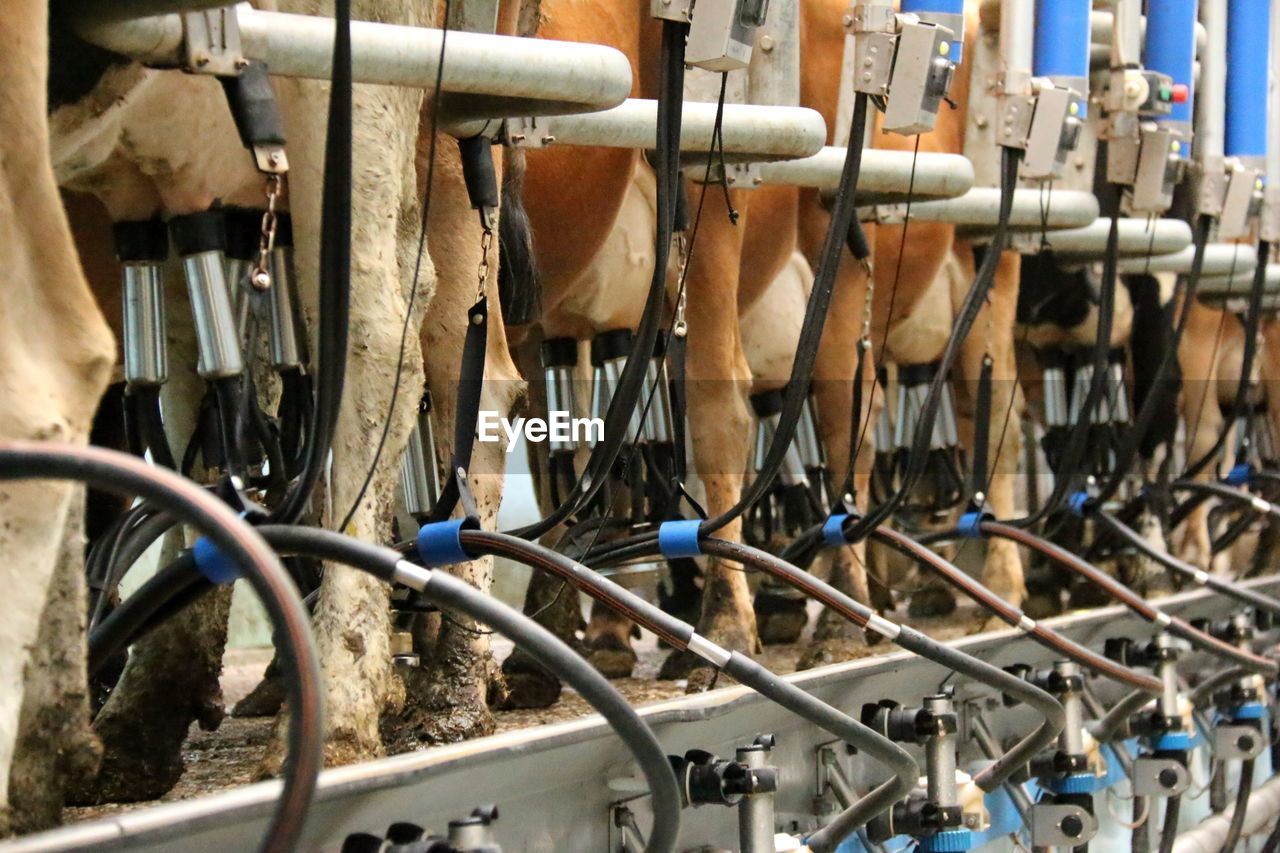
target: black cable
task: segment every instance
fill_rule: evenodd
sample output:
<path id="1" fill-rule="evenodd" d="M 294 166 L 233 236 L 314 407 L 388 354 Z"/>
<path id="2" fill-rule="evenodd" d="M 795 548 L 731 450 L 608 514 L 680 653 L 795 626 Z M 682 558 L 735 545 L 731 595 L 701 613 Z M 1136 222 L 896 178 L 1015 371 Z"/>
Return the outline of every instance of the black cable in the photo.
<path id="1" fill-rule="evenodd" d="M 88 673 L 90 678 L 95 677 L 114 656 L 124 651 L 146 632 L 146 628 L 154 619 L 157 613 L 176 597 L 193 588 L 213 589 L 196 570 L 195 560 L 190 551 L 185 551 L 176 560 L 161 569 L 124 600 L 90 630 L 88 638 Z"/>
<path id="2" fill-rule="evenodd" d="M 60 479 L 80 481 L 113 493 L 138 496 L 165 507 L 176 519 L 200 529 L 225 556 L 241 567 L 247 581 L 260 598 L 274 626 L 279 656 L 289 677 L 287 699 L 291 713 L 281 795 L 260 850 L 276 853 L 293 850 L 299 841 L 323 761 L 324 730 L 319 663 L 305 610 L 292 580 L 266 543 L 215 496 L 168 470 L 149 465 L 135 457 L 99 448 L 35 442 L 0 442 L 0 480 Z"/>
<path id="3" fill-rule="evenodd" d="M 293 523 L 300 519 L 326 466 L 337 425 L 345 381 L 350 310 L 352 135 L 352 108 L 353 94 L 350 33 L 350 0 L 334 0 L 335 30 L 324 164 L 319 272 L 318 350 L 314 408 L 307 433 L 301 472 L 270 516 L 274 522 Z"/>
<path id="4" fill-rule="evenodd" d="M 1266 838 L 1260 850 L 1260 853 L 1276 853 L 1280 848 L 1280 819 L 1278 819 L 1276 824 Z"/>
<path id="5" fill-rule="evenodd" d="M 549 515 L 512 533 L 520 538 L 534 540 L 550 531 L 587 505 L 605 483 L 626 439 L 627 429 L 643 390 L 666 302 L 666 279 L 673 228 L 677 188 L 682 114 L 686 23 L 664 20 L 662 24 L 662 55 L 657 113 L 655 172 L 657 176 L 655 253 L 653 273 L 641 320 L 606 414 L 602 439 L 593 449 L 583 474 L 566 497 Z"/>
<path id="6" fill-rule="evenodd" d="M 1233 853 L 1241 837 L 1248 803 L 1252 792 L 1255 759 L 1247 758 L 1242 761 L 1235 805 L 1229 826 L 1227 835 L 1222 847 L 1220 853 Z"/>
<path id="7" fill-rule="evenodd" d="M 1125 435 L 1116 456 L 1115 467 L 1111 476 L 1095 495 L 1087 500 L 1084 509 L 1088 511 L 1100 508 L 1113 497 L 1123 483 L 1127 472 L 1132 469 L 1140 442 L 1152 425 L 1160 407 L 1161 395 L 1155 392 L 1166 380 L 1177 361 L 1179 345 L 1188 322 L 1203 270 L 1205 251 L 1212 222 L 1211 217 L 1201 216 L 1197 218 L 1194 236 L 1194 253 L 1190 275 L 1179 279 L 1174 298 L 1175 305 L 1180 295 L 1182 302 L 1177 323 L 1167 349 L 1151 381 L 1152 392 L 1148 394 L 1132 427 Z"/>

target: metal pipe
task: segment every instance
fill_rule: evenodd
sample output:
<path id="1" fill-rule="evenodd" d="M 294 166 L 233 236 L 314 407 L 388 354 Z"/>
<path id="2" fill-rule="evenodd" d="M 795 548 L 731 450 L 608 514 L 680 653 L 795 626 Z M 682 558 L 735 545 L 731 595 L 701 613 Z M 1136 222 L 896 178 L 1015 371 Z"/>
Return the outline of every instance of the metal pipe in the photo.
<path id="1" fill-rule="evenodd" d="M 115 0 L 109 3 L 104 3 L 99 0 L 71 0 L 63 6 L 62 12 L 74 20 L 91 20 L 98 23 L 116 22 L 145 17 L 210 9 L 221 7 L 228 5 L 227 0 Z"/>
<path id="2" fill-rule="evenodd" d="M 929 800 L 944 807 L 952 806 L 958 803 L 956 776 L 956 740 L 955 735 L 939 732 L 929 738 L 925 745 L 926 769 L 926 787 Z M 934 695 L 924 699 L 924 707 L 935 715 L 950 715 L 956 713 L 952 701 L 946 695 Z"/>
<path id="3" fill-rule="evenodd" d="M 1001 9 L 999 49 L 1002 69 L 1005 73 L 1005 93 L 1021 93 L 1023 84 L 1030 74 L 1033 66 L 1033 49 L 1035 34 L 1034 0 L 1002 0 Z"/>
<path id="4" fill-rule="evenodd" d="M 1217 853 L 1222 849 L 1227 836 L 1235 806 L 1232 802 L 1223 813 L 1209 817 L 1194 828 L 1177 836 L 1173 846 L 1173 853 Z M 1242 833 L 1243 838 L 1260 832 L 1272 823 L 1280 810 L 1280 777 L 1275 777 L 1253 791 L 1247 802 Z"/>
<path id="5" fill-rule="evenodd" d="M 163 264 L 155 261 L 125 262 L 122 269 L 124 314 L 123 321 L 124 376 L 129 385 L 160 385 L 166 381 L 168 368 L 163 283 Z"/>
<path id="6" fill-rule="evenodd" d="M 1227 30 L 1226 0 L 1203 0 L 1199 11 L 1207 33 L 1206 51 L 1201 58 L 1201 68 L 1197 93 L 1200 101 L 1192 152 L 1199 162 L 1206 164 L 1224 154 Z"/>
<path id="7" fill-rule="evenodd" d="M 739 839 L 743 853 L 774 853 L 775 843 L 774 795 L 771 790 L 745 796 L 738 805 Z M 767 768 L 770 750 L 761 745 L 755 744 L 750 747 L 738 748 L 735 759 L 753 770 Z"/>
<path id="8" fill-rule="evenodd" d="M 809 108 L 725 103 L 723 112 L 722 138 L 726 159 L 755 161 L 776 158 L 798 158 L 809 157 L 823 150 L 827 132 L 824 120 L 818 112 Z M 612 109 L 581 115 L 556 117 L 540 129 L 538 121 L 528 123 L 512 136 L 512 141 L 536 147 L 559 144 L 648 149 L 656 145 L 657 100 L 628 99 Z M 716 103 L 685 102 L 682 109 L 681 150 L 705 153 L 710 148 L 717 111 Z M 453 37 L 451 33 L 448 51 L 453 51 Z"/>
<path id="9" fill-rule="evenodd" d="M 1243 297 L 1248 295 L 1252 282 L 1253 273 L 1237 269 L 1233 275 L 1202 277 L 1197 292 L 1200 297 Z M 1267 265 L 1263 288 L 1264 297 L 1280 295 L 1280 264 L 1272 263 Z"/>
<path id="10" fill-rule="evenodd" d="M 1096 196 L 1090 191 L 1057 190 L 1047 193 L 1034 187 L 1015 190 L 1009 225 L 1013 228 L 1033 230 L 1079 228 L 1092 224 L 1099 217 L 1099 207 Z M 975 187 L 963 195 L 952 199 L 911 203 L 909 216 L 913 220 L 954 223 L 959 225 L 996 227 L 1000 192 L 997 188 Z M 907 212 L 905 204 L 877 206 L 876 221 L 883 223 L 901 223 Z"/>
<path id="11" fill-rule="evenodd" d="M 1162 0 L 1148 9 L 1143 61 L 1147 68 L 1169 76 L 1173 84 L 1187 86 L 1187 97 L 1183 103 L 1173 103 L 1170 115 L 1160 121 L 1173 124 L 1181 129 L 1190 130 L 1195 89 L 1193 66 L 1195 55 L 1195 33 L 1197 0 Z"/>
<path id="12" fill-rule="evenodd" d="M 1190 226 L 1180 220 L 1163 218 L 1154 220 L 1122 218 L 1118 224 L 1118 252 L 1123 256 L 1161 255 L 1182 250 L 1191 244 L 1192 236 Z M 1053 232 L 1048 241 L 1058 256 L 1070 256 L 1076 259 L 1090 258 L 1101 259 L 1105 252 L 1110 220 L 1102 218 L 1083 228 Z"/>
<path id="13" fill-rule="evenodd" d="M 1094 41 L 1108 42 L 1108 36 L 1099 37 L 1099 18 L 1106 18 L 1106 25 L 1112 29 L 1109 37 L 1112 68 L 1134 67 L 1141 63 L 1142 34 L 1145 26 L 1141 0 L 1113 0 L 1112 5 L 1113 12 L 1110 16 L 1103 12 L 1091 12 L 1091 28 Z"/>
<path id="14" fill-rule="evenodd" d="M 1280 0 L 1272 0 L 1272 8 L 1270 26 L 1269 78 L 1266 101 L 1268 105 L 1268 141 L 1265 167 L 1266 183 L 1263 212 L 1260 218 L 1260 238 L 1272 244 L 1280 243 L 1280 107 L 1276 106 L 1276 101 L 1280 96 Z"/>
<path id="15" fill-rule="evenodd" d="M 952 198 L 963 195 L 973 187 L 975 178 L 973 163 L 960 154 L 921 153 L 915 158 L 910 151 L 864 150 L 857 191 L 859 204 L 873 204 L 904 199 L 910 186 L 913 199 Z M 793 160 L 760 164 L 760 177 L 763 184 L 785 184 L 833 191 L 838 187 L 845 154 L 844 148 L 826 146 L 813 156 Z"/>
<path id="16" fill-rule="evenodd" d="M 1267 152 L 1268 119 L 1269 109 L 1265 95 L 1260 100 L 1259 94 L 1268 92 L 1268 43 L 1270 35 L 1270 4 L 1264 0 L 1229 0 L 1226 40 L 1225 139 L 1225 154 L 1229 156 L 1254 159 L 1253 165 L 1260 165 Z"/>
<path id="17" fill-rule="evenodd" d="M 1048 77 L 1058 84 L 1070 87 L 1076 91 L 1087 96 L 1091 37 L 1090 0 L 1037 0 L 1035 9 L 1034 50 L 1033 70 L 1036 77 Z"/>
<path id="18" fill-rule="evenodd" d="M 1257 264 L 1255 249 L 1251 246 L 1236 244 L 1208 244 L 1205 249 L 1202 276 L 1215 277 L 1232 275 L 1233 270 L 1236 275 L 1251 275 Z M 1165 272 L 1184 274 L 1190 273 L 1194 255 L 1194 248 L 1189 247 L 1176 252 L 1148 258 L 1133 257 L 1119 261 L 1118 268 L 1120 273 Z M 1241 293 L 1247 293 L 1247 283 Z"/>
<path id="19" fill-rule="evenodd" d="M 470 97 L 449 100 L 448 117 L 451 122 L 469 119 L 576 113 L 610 108 L 621 103 L 631 91 L 632 79 L 629 59 L 619 51 L 602 45 L 451 31 L 441 83 L 443 92 Z M 247 58 L 265 61 L 274 75 L 318 79 L 330 78 L 334 31 L 333 19 L 257 10 L 242 2 L 236 8 L 242 51 Z M 443 31 L 436 29 L 357 21 L 351 24 L 352 70 L 355 82 L 428 88 L 435 85 Z M 153 65 L 182 65 L 183 31 L 180 15 L 172 14 L 109 24 L 82 17 L 70 21 L 78 36 L 95 45 Z"/>

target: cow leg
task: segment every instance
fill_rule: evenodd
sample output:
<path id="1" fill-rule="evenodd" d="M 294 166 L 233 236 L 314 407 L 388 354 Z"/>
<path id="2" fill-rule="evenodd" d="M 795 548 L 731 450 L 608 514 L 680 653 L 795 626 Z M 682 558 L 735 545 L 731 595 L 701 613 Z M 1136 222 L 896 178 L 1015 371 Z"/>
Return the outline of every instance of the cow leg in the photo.
<path id="1" fill-rule="evenodd" d="M 579 652 L 582 644 L 576 633 L 585 627 L 577 590 L 564 581 L 535 568 L 530 577 L 522 611 Z M 542 708 L 552 706 L 560 696 L 562 685 L 559 679 L 517 647 L 503 663 L 502 669 L 508 690 L 505 708 Z M 512 349 L 521 374 L 530 378 L 524 412 L 527 417 L 546 417 L 548 404 L 537 340 L 528 340 Z M 528 460 L 539 505 L 545 512 L 551 505 L 549 458 L 544 445 L 528 445 Z M 552 545 L 564 532 L 558 528 L 545 536 L 542 544 Z"/>
<path id="2" fill-rule="evenodd" d="M 989 421 L 987 507 L 998 518 L 1012 518 L 1016 515 L 1015 494 L 1021 450 L 1021 397 L 1018 386 L 1013 334 L 1018 291 L 1020 258 L 1015 253 L 1005 252 L 1000 259 L 991 293 L 962 349 L 959 364 L 962 381 L 958 384 L 957 405 L 962 441 L 972 449 L 975 439 L 974 418 L 985 418 Z M 988 539 L 982 581 L 1003 599 L 1019 607 L 1026 596 L 1021 556 L 1015 543 L 1000 539 Z M 976 399 L 983 360 L 989 352 L 992 360 L 991 412 L 976 412 Z M 957 253 L 966 268 L 966 279 L 970 282 L 975 271 L 971 269 L 972 252 L 968 244 L 958 244 Z M 963 300 L 963 293 L 953 293 L 953 305 Z"/>
<path id="3" fill-rule="evenodd" d="M 36 0 L 17 0 L 0 10 L 0 109 L 7 127 L 21 129 L 5 134 L 0 159 L 0 269 L 6 270 L 5 303 L 0 322 L 0 439 L 44 439 L 81 443 L 86 440 L 97 404 L 107 385 L 114 354 L 112 336 L 89 291 L 78 262 L 49 161 L 45 95 L 47 74 L 47 4 Z M 69 507 L 79 493 L 70 483 L 31 482 L 0 485 L 0 579 L 6 592 L 7 615 L 0 627 L 0 836 L 10 833 L 9 779 L 19 727 L 25 678 L 38 637 L 46 598 L 56 568 Z"/>
<path id="4" fill-rule="evenodd" d="M 1218 404 L 1216 383 L 1213 378 L 1217 375 L 1214 347 L 1207 343 L 1216 339 L 1219 323 L 1219 312 L 1199 304 L 1191 306 L 1191 312 L 1179 351 L 1179 360 L 1182 370 L 1181 416 L 1186 432 L 1187 460 L 1198 460 L 1211 448 L 1222 425 L 1222 415 Z M 1213 559 L 1208 521 L 1209 502 L 1201 502 L 1192 511 L 1175 534 L 1175 552 L 1180 558 L 1205 570 L 1210 569 Z M 1216 475 L 1217 463 L 1208 466 L 1195 477 L 1200 481 L 1208 481 Z"/>
<path id="5" fill-rule="evenodd" d="M 428 386 L 441 417 L 442 458 L 452 458 L 451 426 L 455 417 L 464 337 L 468 326 L 468 309 L 476 300 L 477 271 L 481 258 L 481 232 L 465 192 L 457 146 L 451 138 L 442 135 L 437 145 L 429 239 L 432 257 L 436 260 L 439 285 L 422 336 Z M 501 688 L 501 677 L 491 655 L 487 628 L 458 613 L 445 613 L 431 654 L 420 669 L 410 670 L 406 678 L 406 706 L 400 721 L 419 738 L 433 742 L 450 742 L 493 732 L 494 721 L 487 705 L 492 686 Z M 496 275 L 491 275 L 488 289 L 489 323 L 483 394 L 479 408 L 507 416 L 524 394 L 524 385 L 511 359 L 498 302 Z M 493 529 L 501 500 L 506 453 L 504 442 L 475 442 L 470 472 L 470 483 L 482 528 Z M 494 568 L 492 558 L 484 558 L 448 568 L 449 572 L 488 593 Z M 497 267 L 496 239 L 487 257 L 493 270 Z"/>
<path id="6" fill-rule="evenodd" d="M 751 377 L 741 343 L 736 295 L 744 224 L 730 224 L 722 192 L 707 192 L 698 241 L 689 264 L 687 280 L 687 313 L 689 328 L 686 374 L 689 387 L 688 415 L 697 469 L 706 488 L 708 514 L 715 516 L 730 508 L 740 497 L 750 450 L 751 421 L 746 400 Z M 726 648 L 752 653 L 758 646 L 751 596 L 743 570 L 715 559 L 707 559 L 698 632 Z M 676 678 L 688 675 L 690 692 L 710 687 L 713 673 L 689 653 L 674 653 L 665 661 L 659 677 Z M 715 534 L 719 537 L 740 542 L 742 522 L 738 518 Z M 735 204 L 745 200 L 737 193 Z"/>
<path id="7" fill-rule="evenodd" d="M 32 652 L 22 710 L 17 747 L 10 775 L 12 785 L 12 830 L 20 834 L 52 828 L 60 823 L 66 790 L 93 777 L 98 768 L 102 747 L 91 729 L 86 674 L 86 628 L 83 515 L 83 502 L 74 498 L 62 540 L 62 548 L 41 621 L 38 642 Z"/>

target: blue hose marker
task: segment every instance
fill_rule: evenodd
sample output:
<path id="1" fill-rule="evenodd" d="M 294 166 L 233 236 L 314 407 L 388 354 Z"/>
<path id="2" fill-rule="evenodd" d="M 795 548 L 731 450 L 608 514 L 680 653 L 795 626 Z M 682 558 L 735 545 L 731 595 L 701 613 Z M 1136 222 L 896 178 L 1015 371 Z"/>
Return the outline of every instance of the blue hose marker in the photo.
<path id="1" fill-rule="evenodd" d="M 420 562 L 427 567 L 438 567 L 459 564 L 475 559 L 465 551 L 460 541 L 460 533 L 467 528 L 468 519 L 452 519 L 444 521 L 425 524 L 419 529 L 416 539 L 416 548 Z"/>
<path id="2" fill-rule="evenodd" d="M 1270 24 L 1270 3 L 1265 0 L 1229 0 L 1227 39 L 1225 122 L 1225 156 L 1265 158 L 1267 149 L 1269 46 Z"/>
<path id="3" fill-rule="evenodd" d="M 198 570 L 211 582 L 218 585 L 228 584 L 239 578 L 241 574 L 238 564 L 222 552 L 208 537 L 202 536 L 195 541 L 192 550 L 192 555 Z"/>
<path id="4" fill-rule="evenodd" d="M 1089 499 L 1089 494 L 1085 491 L 1081 490 L 1074 493 L 1068 498 L 1068 506 L 1071 512 L 1079 517 L 1083 517 L 1086 505 Z"/>
<path id="5" fill-rule="evenodd" d="M 698 519 L 691 520 L 676 520 L 664 522 L 659 526 L 658 539 L 660 552 L 665 559 L 688 558 L 702 555 L 699 539 L 699 531 L 702 521 Z"/>
<path id="6" fill-rule="evenodd" d="M 1187 97 L 1181 103 L 1173 102 L 1170 116 L 1159 120 L 1191 124 L 1194 95 L 1193 67 L 1195 47 L 1195 26 L 1197 18 L 1197 0 L 1160 0 L 1151 4 L 1148 12 L 1143 62 L 1147 68 L 1168 75 L 1175 86 L 1186 86 Z"/>
<path id="7" fill-rule="evenodd" d="M 1037 0 L 1035 26 L 1033 74 L 1038 77 L 1088 79 L 1089 71 L 1091 30 L 1090 15 L 1090 0 Z"/>
<path id="8" fill-rule="evenodd" d="M 1194 743 L 1192 735 L 1185 731 L 1175 731 L 1165 733 L 1151 739 L 1150 744 L 1153 749 L 1159 751 L 1183 751 L 1191 749 Z"/>
<path id="9" fill-rule="evenodd" d="M 1252 478 L 1254 473 L 1253 467 L 1251 463 L 1245 462 L 1234 465 L 1223 480 L 1227 484 L 1236 487 L 1241 487 L 1247 485 Z"/>
<path id="10" fill-rule="evenodd" d="M 844 523 L 850 517 L 846 514 L 834 514 L 827 518 L 822 527 L 823 538 L 829 546 L 840 547 L 848 543 L 843 530 Z"/>
<path id="11" fill-rule="evenodd" d="M 989 521 L 995 518 L 989 513 L 985 513 L 979 510 L 965 512 L 960 518 L 957 524 L 957 531 L 962 537 L 975 539 L 983 537 L 980 526 L 983 521 Z"/>
<path id="12" fill-rule="evenodd" d="M 1241 705 L 1234 709 L 1231 714 L 1232 720 L 1236 722 L 1248 720 L 1260 720 L 1265 718 L 1266 714 L 1266 708 L 1262 703 L 1254 702 L 1250 702 Z"/>

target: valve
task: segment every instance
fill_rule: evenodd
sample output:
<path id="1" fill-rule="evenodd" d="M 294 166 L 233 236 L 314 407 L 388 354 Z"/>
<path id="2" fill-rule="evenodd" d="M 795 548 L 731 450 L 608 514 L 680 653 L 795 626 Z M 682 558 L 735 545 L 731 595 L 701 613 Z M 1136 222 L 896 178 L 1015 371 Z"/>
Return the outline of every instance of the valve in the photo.
<path id="1" fill-rule="evenodd" d="M 1129 734 L 1145 738 L 1149 749 L 1133 761 L 1132 780 L 1134 793 L 1143 796 L 1168 797 L 1180 794 L 1189 787 L 1190 777 L 1187 767 L 1187 754 L 1192 745 L 1192 736 L 1182 715 L 1176 665 L 1184 646 L 1167 634 L 1162 633 L 1145 644 L 1125 638 L 1107 639 L 1104 652 L 1106 656 L 1127 666 L 1140 666 L 1152 669 L 1161 680 L 1164 688 L 1154 710 L 1138 712 L 1127 721 Z"/>
<path id="2" fill-rule="evenodd" d="M 672 767 L 681 784 L 686 807 L 708 805 L 736 806 L 746 797 L 757 794 L 770 793 L 777 791 L 778 773 L 776 768 L 768 767 L 754 768 L 744 761 L 722 759 L 705 750 L 691 749 L 682 756 L 669 756 Z"/>
<path id="3" fill-rule="evenodd" d="M 383 836 L 367 833 L 353 833 L 345 839 L 341 848 L 342 853 L 503 853 L 493 836 L 492 825 L 498 818 L 498 808 L 492 804 L 474 808 L 469 816 L 449 823 L 447 837 L 428 835 L 424 828 L 411 822 L 399 822 L 391 824 Z"/>

